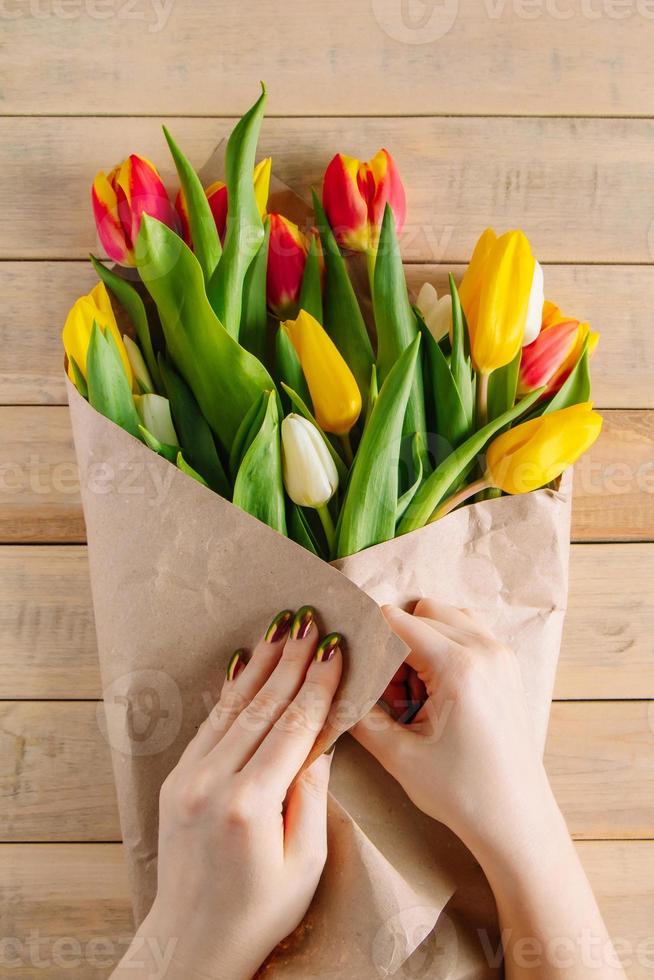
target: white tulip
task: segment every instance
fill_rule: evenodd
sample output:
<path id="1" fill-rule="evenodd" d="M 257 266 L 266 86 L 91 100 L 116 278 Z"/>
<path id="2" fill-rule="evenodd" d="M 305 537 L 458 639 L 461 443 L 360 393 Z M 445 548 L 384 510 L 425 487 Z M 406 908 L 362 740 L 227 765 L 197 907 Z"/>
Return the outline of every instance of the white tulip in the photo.
<path id="1" fill-rule="evenodd" d="M 522 347 L 526 346 L 536 340 L 541 330 L 542 318 L 542 313 L 544 302 L 544 278 L 542 266 L 537 261 L 535 265 L 531 288 L 529 299 L 528 309 Z"/>
<path id="2" fill-rule="evenodd" d="M 137 381 L 141 390 L 145 395 L 154 392 L 154 386 L 149 372 L 140 349 L 136 343 L 127 335 L 123 335 L 123 340 L 129 361 L 133 374 Z"/>
<path id="3" fill-rule="evenodd" d="M 300 415 L 293 413 L 283 419 L 281 426 L 284 483 L 289 496 L 297 505 L 318 509 L 322 508 L 332 497 L 338 486 L 338 474 L 333 460 L 320 433 L 312 423 Z"/>
<path id="4" fill-rule="evenodd" d="M 450 333 L 452 325 L 452 305 L 451 296 L 449 291 L 439 298 L 435 288 L 430 282 L 425 282 L 419 292 L 416 303 L 426 325 L 437 342 Z"/>
<path id="5" fill-rule="evenodd" d="M 134 401 L 143 426 L 161 443 L 175 446 L 179 444 L 178 439 L 172 420 L 168 398 L 152 393 L 143 395 L 134 395 Z"/>

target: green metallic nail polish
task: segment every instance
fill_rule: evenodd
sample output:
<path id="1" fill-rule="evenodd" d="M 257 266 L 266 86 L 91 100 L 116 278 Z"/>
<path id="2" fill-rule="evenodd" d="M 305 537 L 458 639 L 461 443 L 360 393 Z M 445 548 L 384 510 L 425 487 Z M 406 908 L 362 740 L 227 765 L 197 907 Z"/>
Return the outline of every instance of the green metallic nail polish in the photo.
<path id="1" fill-rule="evenodd" d="M 234 680 L 242 671 L 246 666 L 245 661 L 243 656 L 244 652 L 242 649 L 237 649 L 232 655 L 228 663 L 226 674 L 226 679 L 230 681 Z"/>
<path id="2" fill-rule="evenodd" d="M 299 609 L 294 618 L 291 628 L 291 638 L 300 640 L 306 637 L 315 618 L 315 610 L 312 606 L 306 605 Z"/>
<path id="3" fill-rule="evenodd" d="M 266 631 L 265 636 L 265 641 L 269 643 L 277 642 L 285 636 L 289 629 L 293 615 L 293 611 L 287 609 L 277 614 Z"/>
<path id="4" fill-rule="evenodd" d="M 316 662 L 328 662 L 334 656 L 336 649 L 342 645 L 343 639 L 342 634 L 336 632 L 327 635 L 323 638 L 318 647 L 314 658 Z"/>

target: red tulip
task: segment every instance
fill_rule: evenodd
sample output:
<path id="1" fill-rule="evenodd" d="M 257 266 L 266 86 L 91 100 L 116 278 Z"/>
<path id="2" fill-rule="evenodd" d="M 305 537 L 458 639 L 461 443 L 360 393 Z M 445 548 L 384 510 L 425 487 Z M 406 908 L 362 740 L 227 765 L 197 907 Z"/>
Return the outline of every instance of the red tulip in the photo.
<path id="1" fill-rule="evenodd" d="M 142 157 L 132 154 L 124 161 L 112 169 L 108 175 L 101 171 L 96 175 L 92 189 L 92 201 L 97 231 L 101 244 L 110 258 L 123 265 L 135 266 L 134 251 L 143 213 L 151 215 L 175 230 L 178 226 L 175 212 L 169 200 L 166 189 L 154 165 Z"/>
<path id="2" fill-rule="evenodd" d="M 390 205 L 395 217 L 397 233 L 401 232 L 406 217 L 406 200 L 404 188 L 394 161 L 389 152 L 382 148 L 368 163 L 338 153 L 328 165 L 323 182 L 323 205 L 331 226 L 338 241 L 343 247 L 364 252 L 375 251 L 386 204 Z"/>
<path id="3" fill-rule="evenodd" d="M 308 242 L 298 226 L 280 214 L 273 213 L 268 215 L 270 223 L 270 235 L 267 270 L 267 300 L 270 308 L 279 318 L 289 318 L 297 313 L 297 304 L 300 294 L 308 250 Z"/>
<path id="4" fill-rule="evenodd" d="M 546 385 L 546 395 L 551 395 L 559 390 L 579 360 L 587 338 L 589 345 L 589 353 L 593 352 L 598 340 L 598 334 L 591 331 L 588 324 L 569 317 L 565 317 L 553 303 L 545 302 L 543 312 L 543 321 L 541 331 L 535 341 L 523 348 L 520 369 L 518 390 L 521 395 Z"/>

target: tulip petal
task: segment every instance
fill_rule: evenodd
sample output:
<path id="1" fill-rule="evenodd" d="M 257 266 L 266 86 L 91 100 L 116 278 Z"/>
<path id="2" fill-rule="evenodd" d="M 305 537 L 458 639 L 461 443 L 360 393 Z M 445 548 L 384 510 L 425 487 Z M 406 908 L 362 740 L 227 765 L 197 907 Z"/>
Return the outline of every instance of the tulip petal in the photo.
<path id="1" fill-rule="evenodd" d="M 102 247 L 111 259 L 121 264 L 134 264 L 129 255 L 129 248 L 118 214 L 118 204 L 116 194 L 104 172 L 99 172 L 94 179 L 92 190 L 92 204 L 97 232 Z"/>
<path id="2" fill-rule="evenodd" d="M 342 246 L 358 251 L 366 251 L 369 245 L 368 209 L 366 200 L 362 197 L 358 181 L 359 163 L 357 159 L 341 154 L 336 154 L 327 166 L 323 180 L 322 204 L 335 238 Z"/>

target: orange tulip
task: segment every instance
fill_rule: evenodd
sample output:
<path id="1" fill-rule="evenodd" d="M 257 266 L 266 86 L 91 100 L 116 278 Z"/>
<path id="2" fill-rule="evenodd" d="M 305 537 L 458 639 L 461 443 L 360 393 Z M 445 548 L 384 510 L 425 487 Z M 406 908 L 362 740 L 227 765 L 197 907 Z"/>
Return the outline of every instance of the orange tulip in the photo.
<path id="1" fill-rule="evenodd" d="M 406 217 L 406 200 L 404 188 L 394 161 L 389 152 L 382 148 L 370 161 L 362 162 L 357 159 L 341 154 L 335 155 L 326 170 L 323 183 L 323 206 L 335 236 L 342 246 L 353 250 L 367 252 L 376 250 L 381 225 L 386 204 L 390 205 L 395 218 L 397 233 L 401 232 Z"/>

